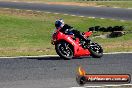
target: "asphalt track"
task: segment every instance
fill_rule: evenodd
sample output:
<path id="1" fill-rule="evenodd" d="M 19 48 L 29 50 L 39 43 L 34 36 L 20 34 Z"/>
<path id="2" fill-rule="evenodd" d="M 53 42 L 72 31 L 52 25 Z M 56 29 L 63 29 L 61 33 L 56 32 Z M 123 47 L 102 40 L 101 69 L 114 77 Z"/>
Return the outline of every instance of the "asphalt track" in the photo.
<path id="1" fill-rule="evenodd" d="M 94 17 L 105 18 L 117 19 L 124 20 L 132 20 L 132 9 L 115 8 L 103 7 L 86 7 L 74 6 L 58 5 L 52 5 L 46 4 L 36 3 L 38 4 L 34 3 L 30 3 L 18 2 L 4 2 L 0 1 L 0 7 L 7 8 L 15 8 L 20 9 L 33 10 L 46 11 L 56 13 L 68 14 L 82 16 Z"/>
<path id="2" fill-rule="evenodd" d="M 64 88 L 77 87 L 78 85 L 76 82 L 76 75 L 78 67 L 81 66 L 85 69 L 88 74 L 119 74 L 123 73 L 124 74 L 128 74 L 132 75 L 132 53 L 128 54 L 108 54 L 99 59 L 90 57 L 79 58 L 70 60 L 64 60 L 58 57 L 59 56 L 45 57 L 30 57 L 12 58 L 1 58 L 0 61 L 0 88 Z"/>
<path id="3" fill-rule="evenodd" d="M 19 58 L 1 58 L 0 61 L 0 88 L 66 88 L 75 87 L 79 85 L 76 83 L 76 75 L 78 67 L 81 66 L 85 69 L 87 73 L 92 74 L 128 74 L 132 75 L 132 54 L 108 54 L 110 55 L 105 55 L 100 59 L 89 57 L 73 59 L 74 60 L 64 60 L 58 57 L 33 57 L 27 58 L 29 57 Z M 93 7 L 85 7 L 67 6 L 57 5 L 37 4 L 19 3 L 9 2 L 0 2 L 0 7 L 9 8 L 25 9 L 36 10 L 54 12 L 78 15 L 89 16 L 102 17 L 107 18 L 111 18 L 127 20 L 132 20 L 132 10 L 116 8 L 109 8 L 99 7 L 101 8 Z"/>

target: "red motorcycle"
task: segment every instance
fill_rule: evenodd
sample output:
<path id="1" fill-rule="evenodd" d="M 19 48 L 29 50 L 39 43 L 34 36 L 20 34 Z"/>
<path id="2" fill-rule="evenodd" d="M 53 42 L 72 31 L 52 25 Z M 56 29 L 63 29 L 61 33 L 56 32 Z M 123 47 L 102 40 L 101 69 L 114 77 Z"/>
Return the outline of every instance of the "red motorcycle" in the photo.
<path id="1" fill-rule="evenodd" d="M 91 56 L 95 58 L 99 58 L 103 56 L 103 51 L 102 47 L 98 44 L 94 42 L 92 42 L 89 38 L 89 37 L 92 33 L 92 31 L 84 32 L 82 34 L 84 38 L 89 39 L 89 42 L 87 42 L 76 37 L 74 34 L 70 35 L 69 35 L 65 33 L 60 32 L 60 29 L 58 29 L 53 33 L 51 42 L 54 46 L 55 44 L 55 49 L 58 55 L 63 58 L 66 59 L 72 59 L 74 57 L 87 56 Z"/>

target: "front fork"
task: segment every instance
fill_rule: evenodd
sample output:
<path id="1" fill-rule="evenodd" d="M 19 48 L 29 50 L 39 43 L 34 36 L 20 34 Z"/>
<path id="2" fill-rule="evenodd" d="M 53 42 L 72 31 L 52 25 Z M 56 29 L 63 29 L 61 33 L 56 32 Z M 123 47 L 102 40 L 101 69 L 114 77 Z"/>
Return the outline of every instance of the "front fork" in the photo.
<path id="1" fill-rule="evenodd" d="M 81 44 L 84 49 L 88 49 L 91 44 L 92 43 L 90 39 L 87 38 L 86 40 L 81 40 Z"/>

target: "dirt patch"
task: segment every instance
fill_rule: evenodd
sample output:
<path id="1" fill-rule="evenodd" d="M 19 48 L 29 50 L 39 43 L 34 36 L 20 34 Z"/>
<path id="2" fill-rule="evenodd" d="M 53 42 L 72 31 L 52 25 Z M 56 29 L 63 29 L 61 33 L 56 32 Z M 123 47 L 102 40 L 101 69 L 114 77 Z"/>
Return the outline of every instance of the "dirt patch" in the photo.
<path id="1" fill-rule="evenodd" d="M 102 44 L 103 46 L 110 49 L 115 48 L 132 48 L 131 44 L 132 46 L 132 41 L 130 40 L 131 41 L 120 42 L 116 42 L 112 43 Z"/>
<path id="2" fill-rule="evenodd" d="M 11 15 L 24 17 L 25 18 L 26 17 L 27 18 L 39 16 L 43 16 L 43 12 L 30 11 L 22 10 L 10 9 L 6 8 L 8 9 L 4 8 L 0 8 L 0 14 L 7 15 Z"/>
<path id="3" fill-rule="evenodd" d="M 59 5 L 57 4 L 62 5 L 69 5 L 82 6 L 96 6 L 98 5 L 94 2 L 83 3 L 79 2 L 81 3 L 77 2 L 47 2 L 47 4 L 54 4 Z"/>
<path id="4" fill-rule="evenodd" d="M 39 48 L 35 47 L 37 48 L 29 47 L 28 47 L 14 48 L 16 47 L 12 48 L 0 48 L 0 51 L 7 52 L 14 52 L 12 53 L 21 52 L 30 52 L 43 53 L 52 52 L 50 51 L 55 49 L 53 48 L 44 48 L 46 47 L 42 48 Z"/>

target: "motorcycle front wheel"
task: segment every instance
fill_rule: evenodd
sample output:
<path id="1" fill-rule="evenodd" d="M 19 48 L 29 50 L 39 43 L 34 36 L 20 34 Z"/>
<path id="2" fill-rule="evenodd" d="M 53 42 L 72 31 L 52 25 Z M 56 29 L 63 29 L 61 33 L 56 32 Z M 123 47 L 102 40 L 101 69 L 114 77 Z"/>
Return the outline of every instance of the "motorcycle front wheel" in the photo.
<path id="1" fill-rule="evenodd" d="M 55 49 L 58 55 L 62 58 L 66 60 L 72 59 L 74 54 L 73 55 L 73 50 L 70 45 L 71 44 L 69 44 L 66 42 L 60 42 L 55 45 Z"/>
<path id="2" fill-rule="evenodd" d="M 103 50 L 101 46 L 96 43 L 91 43 L 89 49 L 90 52 L 92 57 L 97 58 L 101 58 L 103 55 Z"/>

